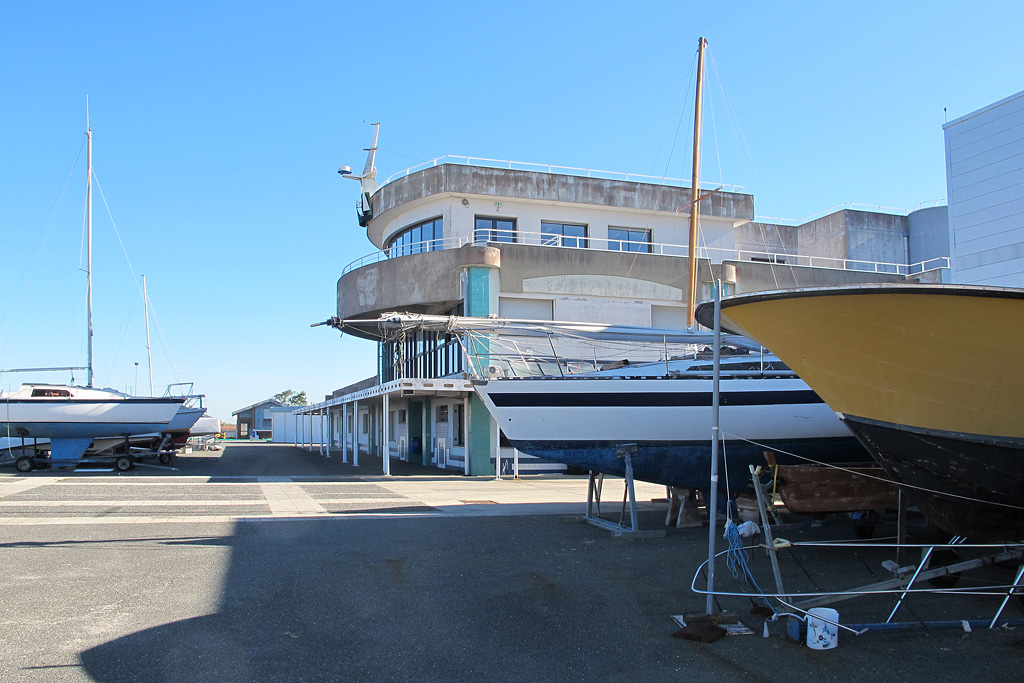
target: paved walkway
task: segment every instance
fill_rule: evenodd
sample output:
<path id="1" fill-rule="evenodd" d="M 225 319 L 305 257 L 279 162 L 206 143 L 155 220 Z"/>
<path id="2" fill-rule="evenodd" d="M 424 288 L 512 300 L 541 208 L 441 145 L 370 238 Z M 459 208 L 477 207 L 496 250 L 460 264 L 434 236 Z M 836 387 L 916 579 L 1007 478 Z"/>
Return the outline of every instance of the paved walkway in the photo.
<path id="1" fill-rule="evenodd" d="M 417 476 L 387 477 L 376 475 L 338 481 L 336 477 L 296 476 L 173 476 L 37 476 L 0 478 L 0 525 L 127 524 L 262 521 L 317 518 L 420 516 L 497 516 L 545 514 L 580 515 L 586 510 L 587 477 L 552 476 L 497 480 L 486 477 Z M 665 509 L 650 501 L 665 497 L 665 487 L 637 482 L 637 496 L 641 509 Z M 622 506 L 622 480 L 609 480 L 605 488 L 604 512 L 618 514 Z"/>

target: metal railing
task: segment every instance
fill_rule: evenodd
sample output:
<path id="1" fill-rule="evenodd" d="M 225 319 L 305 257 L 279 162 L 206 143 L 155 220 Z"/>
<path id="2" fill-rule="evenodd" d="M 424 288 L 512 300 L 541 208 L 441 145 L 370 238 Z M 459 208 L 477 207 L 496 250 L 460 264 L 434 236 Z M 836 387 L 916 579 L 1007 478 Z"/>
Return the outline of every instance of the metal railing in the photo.
<path id="1" fill-rule="evenodd" d="M 444 164 L 469 165 L 493 168 L 539 172 L 583 177 L 625 181 L 679 187 L 691 187 L 691 180 L 671 177 L 662 177 L 640 174 L 537 163 L 451 155 L 444 155 L 392 174 L 383 182 L 382 186 L 398 179 L 419 171 Z M 720 188 L 727 192 L 739 192 L 743 190 L 743 186 L 701 181 L 700 187 L 709 189 Z"/>
<path id="2" fill-rule="evenodd" d="M 498 240 L 476 239 L 470 235 L 396 246 L 363 256 L 345 266 L 342 276 L 362 267 L 394 258 L 432 251 L 458 248 L 470 243 L 518 244 L 549 247 L 585 249 L 600 251 L 625 251 L 667 256 L 688 257 L 689 245 L 632 241 L 603 238 L 567 236 L 528 232 L 510 232 L 506 235 L 487 235 Z M 836 270 L 850 270 L 883 274 L 910 275 L 950 267 L 950 258 L 940 257 L 913 264 L 861 260 L 742 249 L 700 248 L 697 256 L 718 263 L 728 260 L 769 263 L 777 265 L 811 267 Z"/>

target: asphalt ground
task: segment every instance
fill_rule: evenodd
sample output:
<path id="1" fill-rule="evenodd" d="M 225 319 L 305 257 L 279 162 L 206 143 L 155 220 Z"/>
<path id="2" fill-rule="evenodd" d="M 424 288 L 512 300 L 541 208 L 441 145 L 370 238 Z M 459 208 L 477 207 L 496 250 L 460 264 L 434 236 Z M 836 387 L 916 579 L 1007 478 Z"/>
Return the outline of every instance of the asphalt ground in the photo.
<path id="1" fill-rule="evenodd" d="M 665 537 L 621 540 L 593 526 L 568 522 L 585 507 L 586 477 L 545 477 L 517 482 L 443 475 L 436 471 L 399 465 L 387 479 L 364 458 L 359 470 L 292 447 L 238 444 L 220 453 L 181 457 L 177 471 L 135 470 L 124 475 L 0 471 L 0 544 L 6 581 L 0 584 L 0 681 L 566 681 L 759 680 L 770 681 L 1019 679 L 1024 629 L 928 629 L 840 635 L 837 649 L 816 651 L 785 638 L 782 622 L 768 622 L 769 638 L 762 637 L 764 617 L 749 614 L 750 598 L 720 597 L 720 607 L 737 613 L 755 633 L 706 644 L 675 639 L 672 614 L 705 612 L 705 597 L 689 590 L 695 573 L 707 554 L 707 529 L 668 529 Z M 880 561 L 894 556 L 890 548 L 828 549 L 800 546 L 779 554 L 787 589 L 794 591 L 857 586 L 887 578 Z M 899 613 L 900 621 L 991 618 L 1001 601 L 990 596 L 913 595 Z M 895 597 L 859 598 L 836 605 L 844 624 L 885 621 Z M 1013 569 L 995 567 L 963 575 L 959 585 L 980 587 L 1013 580 Z M 786 530 L 791 541 L 851 536 L 848 526 L 837 524 Z M 272 503 L 273 484 L 302 491 L 296 513 Z M 664 529 L 665 505 L 645 502 L 640 517 L 644 529 Z M 763 588 L 772 581 L 765 552 L 753 551 L 748 566 Z M 723 591 L 740 589 L 723 561 L 716 565 L 716 586 Z M 329 500 L 360 502 L 360 506 L 332 513 Z M 246 510 L 207 511 L 223 502 L 242 502 Z M 640 486 L 640 496 L 648 502 L 658 487 Z M 1004 616 L 1022 617 L 1016 597 Z M 605 503 L 606 516 L 617 516 L 619 503 Z M 606 500 L 621 494 L 606 482 Z"/>

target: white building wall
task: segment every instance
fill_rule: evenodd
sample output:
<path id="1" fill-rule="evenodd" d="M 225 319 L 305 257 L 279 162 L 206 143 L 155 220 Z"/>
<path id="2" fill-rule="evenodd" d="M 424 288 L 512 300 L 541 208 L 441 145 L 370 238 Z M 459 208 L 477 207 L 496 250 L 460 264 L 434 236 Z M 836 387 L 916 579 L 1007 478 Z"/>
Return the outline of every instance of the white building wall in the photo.
<path id="1" fill-rule="evenodd" d="M 959 283 L 1024 287 L 1024 91 L 944 125 L 953 281 Z"/>
<path id="2" fill-rule="evenodd" d="M 643 229 L 650 230 L 652 242 L 658 244 L 685 245 L 688 241 L 689 219 L 686 213 L 672 215 L 644 213 L 633 210 L 577 204 L 553 205 L 549 203 L 519 200 L 512 198 L 467 198 L 468 206 L 462 203 L 463 198 L 444 195 L 425 198 L 405 205 L 391 217 L 383 229 L 384 243 L 393 235 L 415 224 L 441 216 L 444 220 L 446 240 L 462 237 L 470 238 L 474 234 L 476 216 L 516 219 L 517 232 L 523 233 L 522 243 L 538 244 L 541 231 L 541 222 L 561 222 L 587 225 L 587 238 L 596 242 L 591 246 L 601 249 L 606 248 L 609 227 Z M 710 249 L 735 250 L 734 226 L 731 221 L 703 218 L 700 223 L 700 247 Z M 663 252 L 672 255 L 686 255 L 686 249 Z M 711 259 L 720 262 L 720 258 L 712 252 Z"/>
<path id="3" fill-rule="evenodd" d="M 310 415 L 299 415 L 296 422 L 296 415 L 289 412 L 281 412 L 275 411 L 269 414 L 272 418 L 272 431 L 271 440 L 276 443 L 310 443 L 310 436 L 313 444 L 320 444 L 326 427 L 324 418 L 318 414 L 312 415 L 312 426 L 310 426 Z"/>

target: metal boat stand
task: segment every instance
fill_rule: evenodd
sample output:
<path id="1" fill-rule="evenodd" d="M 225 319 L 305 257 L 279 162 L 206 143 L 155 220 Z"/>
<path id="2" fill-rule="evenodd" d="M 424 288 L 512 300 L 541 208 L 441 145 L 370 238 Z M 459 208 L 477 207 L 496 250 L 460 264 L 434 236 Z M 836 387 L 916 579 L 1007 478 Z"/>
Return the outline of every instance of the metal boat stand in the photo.
<path id="1" fill-rule="evenodd" d="M 624 490 L 622 506 L 618 523 L 600 518 L 600 506 L 604 477 L 603 473 L 590 472 L 588 486 L 587 508 L 582 520 L 586 523 L 612 532 L 612 538 L 648 538 L 665 536 L 665 530 L 641 530 L 639 526 L 632 463 L 632 456 L 638 451 L 635 443 L 620 445 L 617 450 L 617 457 L 624 458 L 625 464 Z M 629 512 L 629 527 L 624 524 L 627 507 Z"/>
<path id="2" fill-rule="evenodd" d="M 904 630 L 918 627 L 949 628 L 994 627 L 998 624 L 1012 626 L 1024 625 L 1024 620 L 999 620 L 1011 596 L 1024 594 L 1024 563 L 1018 569 L 1013 583 L 1009 585 L 995 614 L 990 621 L 957 620 L 922 622 L 894 622 L 895 615 L 917 583 L 934 580 L 937 588 L 925 592 L 943 592 L 955 583 L 961 572 L 1024 558 L 1024 544 L 1005 544 L 1000 551 L 967 560 L 932 568 L 931 562 L 937 549 L 951 550 L 953 546 L 964 546 L 963 537 L 954 537 L 949 544 L 921 547 L 921 560 L 917 565 L 901 566 L 903 556 L 910 548 L 905 543 L 905 507 L 901 496 L 899 541 L 893 546 L 897 552 L 897 561 L 885 561 L 881 565 L 893 575 L 891 579 L 831 594 L 823 594 L 792 602 L 785 595 L 777 553 L 791 544 L 783 539 L 776 541 L 773 535 L 773 525 L 769 524 L 763 489 L 760 485 L 759 473 L 752 465 L 750 469 L 760 509 L 766 550 L 769 554 L 778 597 L 781 603 L 803 614 L 812 608 L 832 604 L 871 593 L 890 591 L 899 593 L 896 603 L 885 622 L 847 625 L 847 629 L 861 632 L 872 630 Z M 787 636 L 799 641 L 800 619 L 790 617 L 787 624 Z"/>

